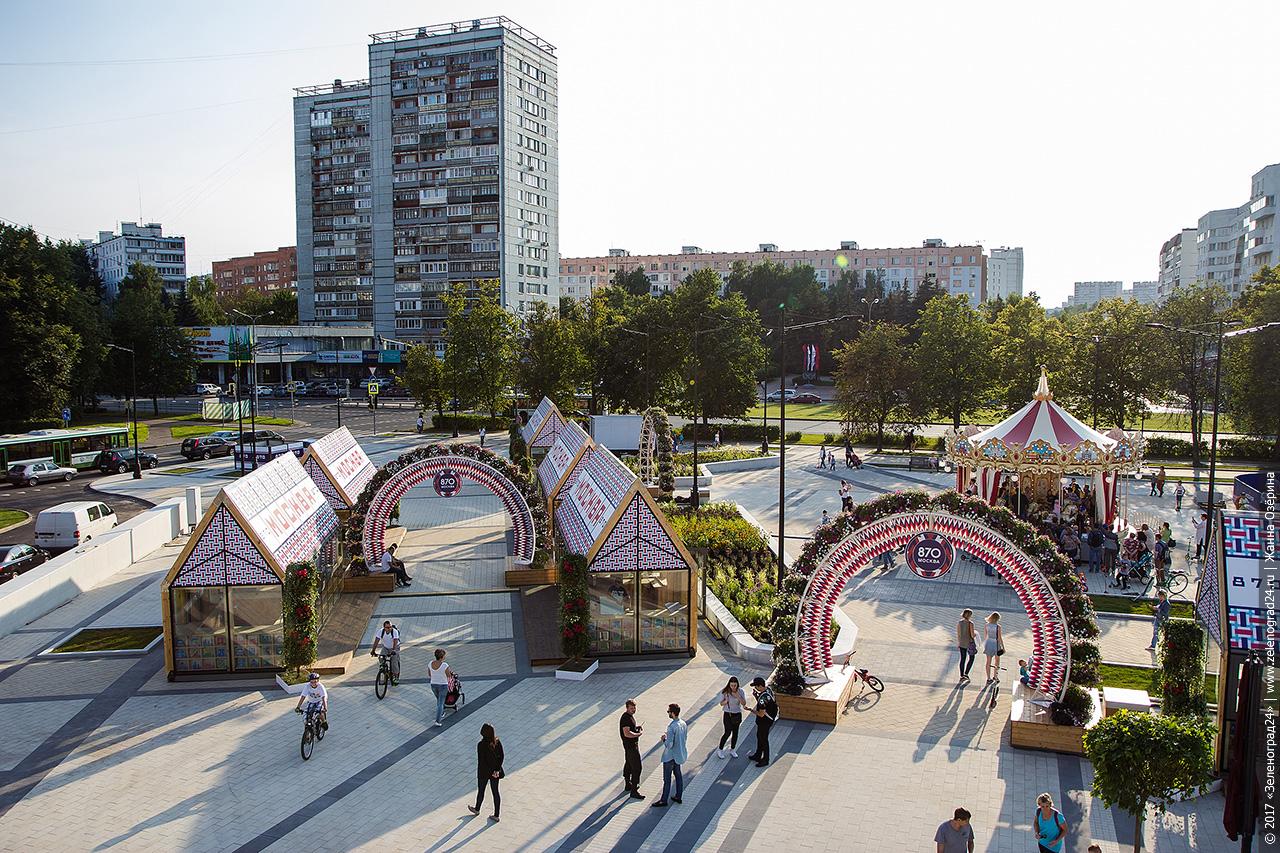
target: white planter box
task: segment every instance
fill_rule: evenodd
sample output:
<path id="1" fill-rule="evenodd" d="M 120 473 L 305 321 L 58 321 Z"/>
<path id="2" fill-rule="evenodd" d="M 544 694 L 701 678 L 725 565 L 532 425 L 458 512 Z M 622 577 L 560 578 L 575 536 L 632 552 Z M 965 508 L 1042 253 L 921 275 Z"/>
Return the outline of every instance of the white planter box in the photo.
<path id="1" fill-rule="evenodd" d="M 599 660 L 595 659 L 584 671 L 574 671 L 558 668 L 555 672 L 555 678 L 559 680 L 579 681 L 584 681 L 593 673 L 598 669 Z"/>
<path id="2" fill-rule="evenodd" d="M 774 453 L 766 456 L 745 459 L 706 463 L 701 467 L 712 474 L 770 469 L 779 467 L 780 457 Z"/>
<path id="3" fill-rule="evenodd" d="M 275 677 L 275 681 L 280 688 L 287 693 L 293 695 L 300 695 L 306 684 L 288 685 L 278 673 Z"/>

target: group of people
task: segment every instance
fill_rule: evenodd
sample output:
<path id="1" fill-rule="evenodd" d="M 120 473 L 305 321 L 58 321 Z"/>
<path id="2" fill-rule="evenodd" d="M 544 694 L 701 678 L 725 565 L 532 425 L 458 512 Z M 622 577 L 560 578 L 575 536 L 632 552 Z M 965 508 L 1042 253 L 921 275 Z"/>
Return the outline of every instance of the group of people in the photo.
<path id="1" fill-rule="evenodd" d="M 835 448 L 828 449 L 825 445 L 821 445 L 818 468 L 824 470 L 836 471 L 837 461 L 837 452 Z M 846 440 L 844 446 L 844 463 L 847 469 L 859 469 L 862 465 L 862 461 L 854 451 L 850 441 Z"/>
<path id="2" fill-rule="evenodd" d="M 723 710 L 723 732 L 715 755 L 726 759 L 725 745 L 729 746 L 728 756 L 739 757 L 736 749 L 743 713 L 750 713 L 756 718 L 756 748 L 747 758 L 762 768 L 770 763 L 769 733 L 779 714 L 775 696 L 762 677 L 755 677 L 750 685 L 754 702 L 752 706 L 737 678 L 733 676 L 720 692 L 719 703 Z M 680 717 L 682 708 L 673 702 L 667 707 L 668 724 L 659 739 L 662 744 L 663 787 L 661 797 L 650 805 L 656 808 L 666 807 L 671 803 L 682 804 L 683 786 L 682 766 L 688 759 L 688 723 Z M 637 704 L 634 699 L 628 699 L 619 721 L 619 731 L 624 751 L 623 779 L 625 790 L 632 799 L 642 800 L 646 797 L 639 792 L 642 764 L 639 742 L 645 729 L 636 720 Z"/>
<path id="3" fill-rule="evenodd" d="M 999 682 L 1000 658 L 1006 653 L 1000 621 L 1000 614 L 994 611 L 985 619 L 980 639 L 978 630 L 972 619 L 973 613 L 972 609 L 965 608 L 956 626 L 958 647 L 960 653 L 959 668 L 961 684 L 970 682 L 969 674 L 980 649 L 985 657 L 986 684 L 991 685 Z M 1019 660 L 1022 670 L 1021 677 L 1027 678 L 1026 662 Z"/>
<path id="4" fill-rule="evenodd" d="M 1066 848 L 1066 841 L 1069 827 L 1064 815 L 1055 807 L 1052 795 L 1046 792 L 1037 797 L 1035 810 L 1031 818 L 1031 825 L 1040 853 L 1062 853 Z M 934 838 L 937 853 L 974 853 L 975 839 L 971 823 L 972 814 L 962 806 L 954 810 L 952 819 L 945 821 L 938 827 Z M 1092 843 L 1087 847 L 1087 853 L 1101 853 L 1100 845 Z"/>

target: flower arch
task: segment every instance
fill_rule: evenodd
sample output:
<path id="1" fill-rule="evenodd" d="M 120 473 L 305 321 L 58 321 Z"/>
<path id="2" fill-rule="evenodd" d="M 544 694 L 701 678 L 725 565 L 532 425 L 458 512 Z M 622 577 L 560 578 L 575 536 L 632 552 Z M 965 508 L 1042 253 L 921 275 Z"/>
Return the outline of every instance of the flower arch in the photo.
<path id="1" fill-rule="evenodd" d="M 344 541 L 354 567 L 367 569 L 367 558 L 380 559 L 384 534 L 393 509 L 408 490 L 427 481 L 444 468 L 451 468 L 464 478 L 486 487 L 502 500 L 504 507 L 511 516 L 515 533 L 516 562 L 526 565 L 540 561 L 551 541 L 546 510 L 533 482 L 519 467 L 489 450 L 471 444 L 431 444 L 408 451 L 381 468 L 368 483 L 353 507 L 344 527 Z"/>
<path id="2" fill-rule="evenodd" d="M 933 530 L 947 537 L 955 546 L 992 564 L 1015 591 L 1032 621 L 1033 646 L 1031 679 L 1034 687 L 1061 698 L 1069 682 L 1091 687 L 1097 682 L 1097 648 L 1089 641 L 1099 634 L 1092 606 L 1070 561 L 1050 539 L 1003 508 L 950 491 L 937 495 L 913 491 L 895 493 L 858 505 L 823 528 L 809 541 L 788 571 L 774 619 L 778 688 L 798 694 L 806 682 L 830 665 L 830 619 L 837 598 L 847 581 L 887 550 L 898 548 L 917 533 Z"/>

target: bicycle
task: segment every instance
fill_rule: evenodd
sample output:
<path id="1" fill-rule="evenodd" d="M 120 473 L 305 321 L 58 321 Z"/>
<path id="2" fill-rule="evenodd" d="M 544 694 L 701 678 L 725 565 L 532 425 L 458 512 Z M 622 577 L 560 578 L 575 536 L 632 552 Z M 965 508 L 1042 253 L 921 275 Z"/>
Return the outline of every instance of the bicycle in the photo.
<path id="1" fill-rule="evenodd" d="M 325 731 L 324 719 L 319 709 L 318 703 L 314 704 L 309 704 L 305 712 L 304 726 L 300 748 L 303 760 L 309 760 L 312 754 L 315 742 L 323 739 Z M 300 708 L 297 713 L 304 713 Z"/>
<path id="2" fill-rule="evenodd" d="M 882 681 L 875 676 L 870 674 L 868 669 L 864 668 L 854 668 L 854 677 L 862 682 L 865 687 L 869 687 L 873 691 L 878 694 L 884 692 L 884 685 Z M 847 655 L 844 662 L 844 667 L 848 668 L 852 658 L 856 652 L 856 650 Z M 859 695 L 863 692 L 860 688 Z"/>
<path id="3" fill-rule="evenodd" d="M 377 655 L 380 658 L 379 669 L 375 679 L 375 694 L 379 700 L 383 699 L 387 692 L 389 686 L 393 680 L 393 676 L 391 664 L 392 654 L 382 652 Z"/>

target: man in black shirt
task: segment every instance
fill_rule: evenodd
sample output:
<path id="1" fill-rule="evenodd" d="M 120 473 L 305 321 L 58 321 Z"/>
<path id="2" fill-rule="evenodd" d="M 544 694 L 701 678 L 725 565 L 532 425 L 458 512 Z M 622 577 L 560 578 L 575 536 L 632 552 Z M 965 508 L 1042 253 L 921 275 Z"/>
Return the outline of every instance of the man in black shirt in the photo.
<path id="1" fill-rule="evenodd" d="M 631 798 L 638 799 L 646 798 L 638 790 L 642 767 L 638 741 L 643 729 L 636 723 L 634 715 L 637 707 L 635 701 L 629 699 L 625 704 L 625 711 L 619 719 L 620 736 L 624 747 L 624 759 L 623 780 Z"/>
<path id="2" fill-rule="evenodd" d="M 752 711 L 756 717 L 756 748 L 754 753 L 747 760 L 754 760 L 759 767 L 767 766 L 770 759 L 769 732 L 779 715 L 776 699 L 763 678 L 756 676 L 751 685 L 756 704 Z"/>

